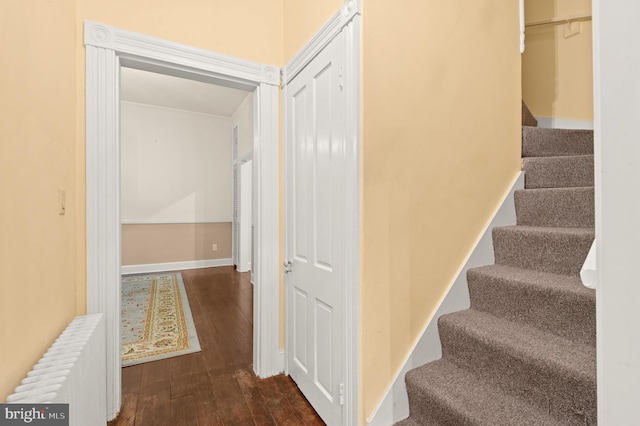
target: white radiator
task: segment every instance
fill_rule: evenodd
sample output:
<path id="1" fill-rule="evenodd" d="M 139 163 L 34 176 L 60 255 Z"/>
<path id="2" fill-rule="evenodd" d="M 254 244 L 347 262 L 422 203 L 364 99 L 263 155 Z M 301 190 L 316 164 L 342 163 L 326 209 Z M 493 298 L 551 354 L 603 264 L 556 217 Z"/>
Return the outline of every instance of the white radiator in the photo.
<path id="1" fill-rule="evenodd" d="M 71 322 L 22 382 L 7 399 L 7 403 L 28 404 L 69 403 L 69 426 L 102 426 L 106 424 L 106 352 L 105 321 L 102 313 L 77 317 Z"/>

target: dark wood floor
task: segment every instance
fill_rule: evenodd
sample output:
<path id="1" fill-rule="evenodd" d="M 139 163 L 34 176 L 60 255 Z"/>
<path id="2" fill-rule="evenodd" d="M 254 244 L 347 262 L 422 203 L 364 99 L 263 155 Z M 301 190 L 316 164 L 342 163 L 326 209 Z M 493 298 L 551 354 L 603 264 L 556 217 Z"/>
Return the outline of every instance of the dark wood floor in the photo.
<path id="1" fill-rule="evenodd" d="M 325 425 L 290 378 L 282 375 L 267 379 L 257 379 L 252 368 L 252 306 L 253 288 L 249 281 L 249 273 L 237 273 L 232 266 L 181 271 L 202 350 L 201 352 L 123 368 L 122 375 L 123 404 L 120 416 L 108 425 L 163 426 L 248 425 Z"/>

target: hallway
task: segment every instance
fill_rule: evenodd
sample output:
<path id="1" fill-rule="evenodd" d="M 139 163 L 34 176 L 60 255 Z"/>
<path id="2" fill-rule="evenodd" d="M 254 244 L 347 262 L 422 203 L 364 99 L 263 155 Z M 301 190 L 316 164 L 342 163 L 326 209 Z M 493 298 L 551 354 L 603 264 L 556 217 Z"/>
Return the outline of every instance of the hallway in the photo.
<path id="1" fill-rule="evenodd" d="M 282 375 L 263 380 L 256 377 L 252 369 L 252 345 L 253 287 L 249 281 L 251 273 L 238 273 L 232 266 L 181 271 L 202 350 L 201 352 L 123 368 L 122 377 L 123 404 L 120 415 L 110 426 L 133 425 L 141 426 L 261 425 L 320 425 L 324 424 L 300 392 L 294 382 Z"/>

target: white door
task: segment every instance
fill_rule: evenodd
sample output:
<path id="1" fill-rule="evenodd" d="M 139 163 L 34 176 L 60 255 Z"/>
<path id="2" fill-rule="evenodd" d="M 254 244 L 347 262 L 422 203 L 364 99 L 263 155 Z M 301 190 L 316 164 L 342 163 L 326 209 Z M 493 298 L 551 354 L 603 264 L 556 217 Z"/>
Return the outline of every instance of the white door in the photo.
<path id="1" fill-rule="evenodd" d="M 330 425 L 341 425 L 344 382 L 344 353 L 345 195 L 344 183 L 345 169 L 344 93 L 341 80 L 345 55 L 342 32 L 286 86 L 285 96 L 286 108 L 287 191 L 286 258 L 291 264 L 286 267 L 287 303 L 287 366 L 290 375 L 325 422 Z"/>

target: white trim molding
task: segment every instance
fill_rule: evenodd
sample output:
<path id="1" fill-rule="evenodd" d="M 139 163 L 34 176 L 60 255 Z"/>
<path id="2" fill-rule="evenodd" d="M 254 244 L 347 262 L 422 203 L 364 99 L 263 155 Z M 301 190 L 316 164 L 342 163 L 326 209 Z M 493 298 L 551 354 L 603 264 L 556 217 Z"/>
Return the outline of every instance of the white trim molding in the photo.
<path id="1" fill-rule="evenodd" d="M 190 261 L 174 262 L 147 264 L 131 265 L 123 265 L 121 268 L 121 274 L 125 275 L 130 274 L 153 273 L 203 268 L 227 266 L 233 266 L 233 258 L 219 258 L 221 259 L 198 260 Z"/>
<path id="2" fill-rule="evenodd" d="M 197 73 L 204 75 L 210 74 L 219 76 L 223 80 L 235 81 L 253 86 L 257 83 L 264 83 L 279 86 L 279 68 L 254 62 L 177 43 L 85 20 L 84 46 L 91 46 L 117 52 L 118 56 L 127 55 L 146 59 L 165 62 L 185 68 L 191 68 Z"/>
<path id="3" fill-rule="evenodd" d="M 640 15 L 640 3 L 636 0 L 593 0 L 594 99 L 595 211 L 596 277 L 597 423 L 601 425 L 629 425 L 638 423 L 637 407 L 640 400 L 640 328 L 636 326 L 640 321 L 640 286 L 638 286 L 637 265 L 640 254 L 640 194 L 637 187 L 640 180 L 640 129 L 638 125 L 638 112 L 640 108 L 640 51 L 637 44 L 640 34 L 637 19 Z"/>
<path id="4" fill-rule="evenodd" d="M 501 204 L 487 224 L 484 231 L 476 242 L 474 248 L 461 268 L 440 302 L 436 311 L 428 321 L 419 337 L 408 354 L 401 368 L 396 374 L 386 393 L 374 412 L 367 420 L 367 426 L 387 426 L 409 417 L 409 402 L 404 379 L 407 372 L 412 369 L 441 358 L 442 350 L 437 323 L 437 319 L 444 314 L 462 310 L 469 308 L 470 302 L 467 280 L 467 271 L 472 268 L 493 264 L 494 256 L 492 237 L 492 231 L 493 227 L 512 225 L 516 223 L 514 196 L 515 190 L 524 188 L 524 173 L 520 171 L 508 192 L 504 196 Z"/>
<path id="5" fill-rule="evenodd" d="M 339 11 L 333 15 L 317 33 L 313 37 L 285 66 L 283 70 L 283 84 L 287 84 L 326 46 L 332 41 L 335 36 L 341 32 L 343 28 L 352 22 L 355 16 L 361 16 L 361 0 L 347 0 Z"/>
<path id="6" fill-rule="evenodd" d="M 254 369 L 261 378 L 283 371 L 279 343 L 279 232 L 278 177 L 279 164 L 278 113 L 279 68 L 247 61 L 85 20 L 86 78 L 86 183 L 87 247 L 87 313 L 105 313 L 107 336 L 107 414 L 109 421 L 117 416 L 121 403 L 120 338 L 120 234 L 119 73 L 121 64 L 130 67 L 254 91 L 256 110 L 254 117 L 254 128 L 257 136 L 254 140 L 253 172 L 259 182 L 254 207 L 256 245 L 255 250 L 256 260 L 254 306 Z"/>
<path id="7" fill-rule="evenodd" d="M 346 244 L 345 295 L 345 401 L 343 417 L 343 424 L 353 426 L 359 425 L 358 416 L 359 399 L 360 319 L 360 182 L 360 98 L 361 74 L 360 64 L 361 28 L 360 3 L 356 2 L 348 12 L 353 14 L 351 21 L 344 27 L 345 57 L 345 71 L 344 75 L 346 104 L 345 109 L 345 136 L 348 148 L 345 158 L 346 166 L 344 187 L 346 194 L 346 225 L 345 240 Z"/>
<path id="8" fill-rule="evenodd" d="M 307 65 L 340 33 L 344 32 L 345 55 L 344 68 L 345 112 L 345 146 L 348 147 L 345 157 L 346 166 L 344 188 L 346 200 L 345 207 L 346 230 L 345 235 L 345 286 L 343 295 L 345 306 L 344 343 L 344 394 L 345 398 L 342 421 L 343 425 L 354 426 L 359 425 L 359 382 L 360 302 L 360 77 L 361 5 L 360 0 L 347 0 L 344 4 L 283 69 L 284 102 L 286 102 L 287 84 Z M 287 129 L 290 127 L 285 122 L 284 127 L 285 144 L 288 139 Z M 292 179 L 285 167 L 285 181 Z M 285 247 L 285 258 L 289 259 L 289 247 Z M 287 160 L 288 150 L 284 148 L 285 164 Z M 286 353 L 283 358 L 286 365 Z M 285 216 L 289 213 L 285 210 Z"/>
<path id="9" fill-rule="evenodd" d="M 200 220 L 192 221 L 174 220 L 176 221 L 168 220 L 128 220 L 122 219 L 121 222 L 122 225 L 186 225 L 209 224 L 217 224 L 232 223 L 234 219 L 230 218 L 227 220 Z"/>
<path id="10" fill-rule="evenodd" d="M 545 128 L 568 129 L 586 129 L 590 130 L 594 129 L 594 121 L 568 119 L 549 117 L 539 117 L 537 116 L 535 117 L 538 122 L 538 127 Z"/>

